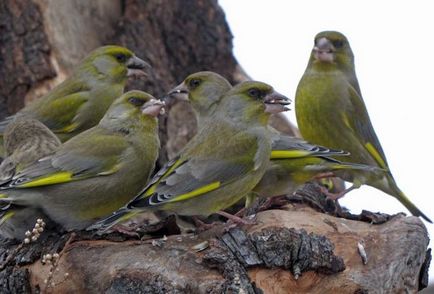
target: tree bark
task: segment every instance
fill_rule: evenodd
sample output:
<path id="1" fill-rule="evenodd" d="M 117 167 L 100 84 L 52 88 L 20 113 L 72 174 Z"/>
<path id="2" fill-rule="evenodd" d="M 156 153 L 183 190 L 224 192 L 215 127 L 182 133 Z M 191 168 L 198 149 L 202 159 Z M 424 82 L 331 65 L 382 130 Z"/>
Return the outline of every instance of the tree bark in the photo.
<path id="1" fill-rule="evenodd" d="M 2 293 L 93 293 L 97 292 L 116 293 L 220 293 L 224 292 L 263 293 L 325 293 L 330 292 L 363 293 L 416 291 L 428 283 L 426 273 L 429 262 L 428 239 L 426 229 L 417 217 L 392 217 L 367 213 L 357 216 L 343 212 L 340 208 L 324 200 L 318 191 L 306 189 L 291 205 L 281 209 L 261 212 L 256 216 L 258 224 L 250 227 L 233 228 L 226 232 L 223 224 L 197 235 L 181 235 L 165 226 L 156 227 L 149 240 L 139 240 L 116 234 L 102 237 L 80 232 L 76 236 L 46 231 L 36 243 L 18 245 L 4 240 L 0 249 L 1 270 L 0 283 Z M 68 76 L 75 64 L 91 50 L 102 45 L 115 44 L 126 46 L 152 65 L 153 70 L 146 79 L 130 81 L 128 88 L 140 89 L 160 97 L 191 73 L 203 70 L 217 71 L 234 83 L 249 79 L 232 54 L 232 37 L 223 12 L 216 0 L 189 0 L 181 1 L 159 0 L 110 0 L 0 0 L 0 118 L 16 112 L 31 100 L 40 97 Z M 196 132 L 196 123 L 190 106 L 183 101 L 171 105 L 167 115 L 160 119 L 160 136 L 162 143 L 159 164 L 163 164 L 180 150 Z M 293 135 L 298 133 L 286 118 L 279 116 L 274 118 L 273 126 L 285 133 Z M 60 258 L 50 264 L 41 264 L 42 254 L 61 252 Z M 363 264 L 359 250 L 366 251 L 367 263 Z M 322 211 L 316 211 L 299 202 L 300 200 Z M 380 224 L 368 224 L 366 220 Z M 167 241 L 161 237 L 168 234 Z"/>

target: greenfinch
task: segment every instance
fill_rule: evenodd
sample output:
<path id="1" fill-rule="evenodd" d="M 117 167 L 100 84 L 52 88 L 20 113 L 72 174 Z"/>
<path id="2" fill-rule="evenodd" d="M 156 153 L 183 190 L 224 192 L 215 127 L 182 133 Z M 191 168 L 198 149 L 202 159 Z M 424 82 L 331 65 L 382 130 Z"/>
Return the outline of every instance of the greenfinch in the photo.
<path id="1" fill-rule="evenodd" d="M 51 132 L 48 128 L 40 122 L 34 119 L 25 117 L 18 117 L 7 126 L 4 132 L 3 141 L 5 153 L 6 156 L 0 165 L 0 181 L 5 181 L 10 180 L 15 173 L 20 170 L 39 159 L 52 153 L 62 144 L 55 134 Z"/>
<path id="2" fill-rule="evenodd" d="M 310 144 L 298 138 L 282 135 L 272 130 L 275 134 L 273 136 L 272 151 L 270 157 L 271 163 L 263 177 L 253 191 L 255 195 L 271 197 L 288 194 L 292 194 L 297 188 L 308 181 L 313 179 L 317 175 L 333 172 L 337 173 L 342 170 L 351 169 L 359 170 L 362 169 L 370 170 L 374 168 L 365 165 L 341 162 L 330 157 L 334 155 L 347 155 L 349 154 L 341 150 L 333 150 L 320 146 Z M 205 71 L 195 73 L 188 76 L 183 82 L 168 93 L 168 97 L 170 97 L 181 100 L 186 100 L 190 102 L 195 113 L 199 127 L 212 116 L 223 95 L 232 88 L 229 82 L 222 76 L 213 72 Z"/>
<path id="3" fill-rule="evenodd" d="M 16 114 L 8 117 L 0 122 L 0 134 L 2 135 L 6 126 L 16 117 L 25 116 L 39 120 L 56 134 L 63 142 L 84 131 L 98 124 L 113 101 L 122 94 L 128 77 L 144 74 L 143 69 L 150 66 L 131 51 L 126 48 L 118 46 L 103 46 L 93 51 L 77 65 L 71 76 L 42 97 L 31 102 Z"/>
<path id="4" fill-rule="evenodd" d="M 346 160 L 355 163 L 368 165 L 381 168 L 383 172 L 348 171 L 342 175 L 343 179 L 353 183 L 352 189 L 364 184 L 374 187 L 398 199 L 413 215 L 421 217 L 430 222 L 432 221 L 414 205 L 409 199 L 398 187 L 391 173 L 384 153 L 373 127 L 363 100 L 354 67 L 354 56 L 347 38 L 343 34 L 333 31 L 325 31 L 316 35 L 315 42 L 306 70 L 298 85 L 296 93 L 296 115 L 298 124 L 302 137 L 310 142 L 350 152 Z"/>
<path id="5" fill-rule="evenodd" d="M 10 123 L 6 128 L 4 134 L 4 148 L 7 156 L 0 165 L 0 182 L 4 183 L 12 179 L 15 174 L 38 160 L 55 152 L 61 143 L 57 136 L 48 129 L 45 125 L 34 119 L 23 117 L 19 117 Z M 38 208 L 22 206 L 11 205 L 0 211 L 0 235 L 7 238 L 14 239 L 24 239 L 26 231 L 31 230 L 38 219 L 42 219 L 46 222 L 49 222 L 49 218 Z"/>
<path id="6" fill-rule="evenodd" d="M 231 206 L 248 194 L 259 181 L 266 170 L 269 163 L 269 155 L 271 151 L 271 135 L 267 128 L 268 121 L 270 114 L 287 110 L 288 98 L 274 91 L 272 87 L 264 83 L 258 82 L 243 82 L 229 90 L 221 99 L 212 116 L 206 120 L 205 124 L 186 146 L 177 157 L 170 161 L 157 172 L 146 188 L 142 191 L 124 207 L 112 215 L 89 228 L 105 230 L 117 223 L 128 219 L 142 210 L 149 209 L 190 216 L 195 215 L 206 216 Z M 192 84 L 193 88 L 200 84 Z"/>
<path id="7" fill-rule="evenodd" d="M 155 165 L 159 149 L 158 126 L 157 117 L 163 106 L 162 102 L 141 91 L 130 91 L 118 98 L 111 106 L 98 125 L 78 135 L 64 143 L 52 154 L 44 158 L 16 173 L 9 182 L 5 183 L 1 186 L 2 192 L 0 201 L 6 204 L 40 208 L 51 219 L 67 230 L 82 229 L 119 208 L 139 192 L 145 185 Z"/>

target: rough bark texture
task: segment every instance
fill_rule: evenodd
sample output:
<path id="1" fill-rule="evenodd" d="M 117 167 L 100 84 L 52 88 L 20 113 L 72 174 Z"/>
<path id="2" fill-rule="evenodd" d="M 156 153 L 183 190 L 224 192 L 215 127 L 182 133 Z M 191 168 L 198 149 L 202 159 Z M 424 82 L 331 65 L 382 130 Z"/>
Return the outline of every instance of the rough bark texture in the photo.
<path id="1" fill-rule="evenodd" d="M 24 106 L 24 99 L 29 92 L 35 91 L 39 84 L 47 79 L 53 78 L 56 74 L 54 68 L 50 62 L 49 57 L 51 47 L 48 41 L 40 11 L 36 4 L 27 0 L 19 0 L 15 1 L 0 1 L 0 116 L 3 117 L 10 113 L 14 113 Z"/>
<path id="2" fill-rule="evenodd" d="M 119 44 L 129 48 L 152 65 L 152 71 L 148 77 L 142 80 L 131 81 L 129 88 L 139 89 L 149 92 L 157 97 L 161 97 L 191 73 L 203 70 L 215 71 L 227 77 L 233 84 L 249 78 L 238 65 L 232 53 L 232 37 L 223 12 L 215 0 L 160 1 L 154 0 L 149 1 L 129 0 L 124 1 L 44 0 L 5 0 L 0 3 L 0 47 L 0 118 L 17 111 L 24 106 L 24 103 L 41 96 L 67 77 L 76 63 L 94 48 L 108 44 Z M 159 164 L 163 163 L 178 152 L 196 132 L 196 123 L 190 106 L 185 101 L 174 104 L 168 115 L 160 119 L 162 147 Z M 283 116 L 278 116 L 272 124 L 286 133 L 294 134 L 295 129 Z"/>
<path id="3" fill-rule="evenodd" d="M 392 292 L 413 292 L 426 285 L 430 251 L 426 251 L 428 240 L 426 229 L 418 218 L 368 213 L 353 215 L 323 197 L 314 186 L 309 186 L 291 200 L 293 204 L 284 209 L 263 211 L 257 215 L 258 225 L 241 228 L 233 228 L 228 231 L 221 225 L 197 235 L 177 235 L 179 229 L 173 225 L 173 219 L 162 225 L 146 229 L 154 232 L 143 241 L 117 234 L 100 237 L 85 233 L 75 235 L 45 232 L 37 242 L 17 248 L 16 244 L 2 240 L 0 248 L 0 293 L 50 292 L 55 293 L 262 293 L 376 293 L 381 289 Z M 191 73 L 201 70 L 216 71 L 235 83 L 249 78 L 238 65 L 232 54 L 232 37 L 222 10 L 214 0 L 189 0 L 183 1 L 161 0 L 111 0 L 0 0 L 0 118 L 17 111 L 29 101 L 43 95 L 69 75 L 73 66 L 91 50 L 104 44 L 118 44 L 127 46 L 152 65 L 153 69 L 147 79 L 131 81 L 129 88 L 141 89 L 160 97 Z M 195 133 L 196 123 L 188 103 L 179 102 L 171 105 L 167 115 L 160 120 L 162 146 L 160 164 L 178 152 Z M 274 118 L 273 126 L 288 134 L 298 134 L 288 121 L 281 116 Z M 41 263 L 42 254 L 62 252 L 54 273 L 51 265 Z M 367 265 L 363 264 L 357 244 L 362 244 L 367 254 Z M 321 212 L 309 209 L 307 204 Z M 165 234 L 169 235 L 167 240 L 161 237 Z"/>
<path id="4" fill-rule="evenodd" d="M 430 252 L 425 252 L 429 241 L 425 226 L 417 217 L 398 215 L 380 224 L 344 219 L 316 211 L 303 204 L 292 203 L 280 209 L 267 210 L 256 214 L 257 225 L 231 228 L 219 225 L 198 235 L 189 234 L 168 236 L 142 240 L 116 235 L 97 237 L 87 233 L 79 233 L 62 249 L 69 236 L 51 233 L 31 246 L 24 246 L 2 272 L 0 279 L 2 288 L 13 293 L 22 289 L 40 290 L 51 293 L 252 293 L 375 293 L 381 291 L 388 293 L 399 293 L 414 292 L 419 289 L 426 270 L 425 261 L 429 262 Z M 51 266 L 40 263 L 42 253 L 62 252 L 56 268 L 50 275 Z M 358 244 L 362 245 L 367 256 L 363 257 Z M 3 250 L 2 260 L 10 253 Z"/>

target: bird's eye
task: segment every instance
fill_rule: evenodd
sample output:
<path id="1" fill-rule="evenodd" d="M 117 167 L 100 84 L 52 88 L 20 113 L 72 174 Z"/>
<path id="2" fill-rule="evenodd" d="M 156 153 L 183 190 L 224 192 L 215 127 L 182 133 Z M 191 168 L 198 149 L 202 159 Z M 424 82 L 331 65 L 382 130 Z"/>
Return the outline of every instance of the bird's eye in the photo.
<path id="1" fill-rule="evenodd" d="M 142 106 L 145 102 L 144 100 L 136 97 L 131 97 L 128 99 L 129 103 L 133 104 L 133 105 L 138 107 Z"/>
<path id="2" fill-rule="evenodd" d="M 122 63 L 126 62 L 127 58 L 126 55 L 125 55 L 121 53 L 117 54 L 116 53 L 115 57 L 117 60 L 118 61 Z"/>
<path id="3" fill-rule="evenodd" d="M 251 88 L 253 89 L 249 89 L 248 94 L 253 98 L 257 99 L 261 99 L 263 98 L 263 94 L 260 90 L 256 88 Z"/>
<path id="4" fill-rule="evenodd" d="M 192 79 L 191 81 L 190 79 L 189 86 L 192 90 L 193 89 L 197 88 L 201 83 L 201 80 L 197 79 Z"/>
<path id="5" fill-rule="evenodd" d="M 343 47 L 344 43 L 342 40 L 335 40 L 334 42 L 333 40 L 333 45 L 335 48 L 339 48 Z"/>

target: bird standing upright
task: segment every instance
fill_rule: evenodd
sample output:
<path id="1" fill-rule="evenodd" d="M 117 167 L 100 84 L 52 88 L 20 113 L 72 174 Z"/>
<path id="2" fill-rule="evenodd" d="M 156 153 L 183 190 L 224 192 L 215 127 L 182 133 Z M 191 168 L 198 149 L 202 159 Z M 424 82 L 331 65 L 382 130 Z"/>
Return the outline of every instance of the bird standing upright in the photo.
<path id="1" fill-rule="evenodd" d="M 346 157 L 347 161 L 379 167 L 386 171 L 382 172 L 346 171 L 342 174 L 342 178 L 355 184 L 350 189 L 358 187 L 363 184 L 372 186 L 398 199 L 413 215 L 420 216 L 431 223 L 429 218 L 416 207 L 398 187 L 389 169 L 385 155 L 372 125 L 361 94 L 355 71 L 353 54 L 347 39 L 343 34 L 333 31 L 325 31 L 316 35 L 314 47 L 311 53 L 307 68 L 297 88 L 296 97 L 296 115 L 299 128 L 303 138 L 313 143 L 344 150 L 350 152 L 350 156 Z"/>
<path id="2" fill-rule="evenodd" d="M 275 92 L 271 86 L 260 82 L 244 82 L 230 89 L 222 98 L 211 118 L 206 120 L 196 136 L 184 147 L 179 156 L 170 161 L 155 175 L 146 188 L 124 207 L 116 212 L 111 216 L 90 227 L 104 230 L 119 222 L 126 220 L 140 211 L 148 209 L 171 212 L 181 215 L 196 215 L 207 216 L 233 205 L 245 196 L 259 182 L 269 163 L 269 155 L 271 151 L 271 135 L 267 128 L 270 112 L 287 111 L 286 105 L 290 103 L 287 98 Z M 192 83 L 192 87 L 199 87 L 200 83 Z"/>
<path id="3" fill-rule="evenodd" d="M 68 230 L 77 229 L 83 229 L 100 218 L 109 214 L 122 206 L 144 187 L 154 167 L 158 154 L 159 145 L 157 116 L 163 106 L 162 102 L 141 91 L 131 91 L 124 94 L 113 103 L 98 125 L 78 135 L 66 142 L 52 154 L 42 159 L 20 171 L 8 182 L 1 185 L 2 193 L 0 201 L 6 204 L 18 205 L 41 208 L 51 219 Z"/>
<path id="4" fill-rule="evenodd" d="M 76 66 L 71 76 L 42 97 L 31 102 L 16 114 L 8 117 L 0 122 L 0 134 L 2 135 L 6 126 L 16 117 L 25 116 L 39 120 L 58 136 L 62 142 L 67 140 L 85 130 L 97 125 L 115 99 L 122 95 L 128 77 L 143 74 L 143 69 L 150 67 L 147 63 L 135 56 L 133 52 L 124 47 L 116 46 L 104 46 L 94 50 Z"/>

